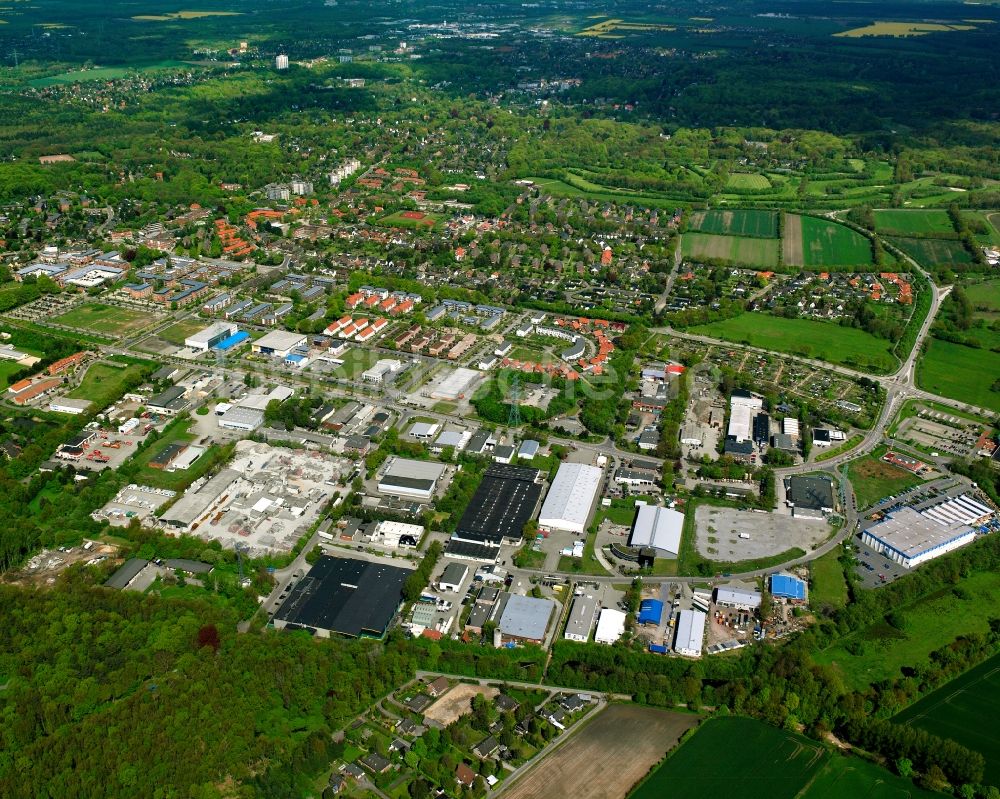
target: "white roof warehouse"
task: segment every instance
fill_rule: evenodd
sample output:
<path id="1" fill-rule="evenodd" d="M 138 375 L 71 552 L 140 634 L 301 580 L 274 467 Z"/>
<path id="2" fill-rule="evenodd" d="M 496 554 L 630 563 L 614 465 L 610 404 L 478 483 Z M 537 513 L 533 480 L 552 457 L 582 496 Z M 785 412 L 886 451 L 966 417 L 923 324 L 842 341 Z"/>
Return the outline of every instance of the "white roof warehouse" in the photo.
<path id="1" fill-rule="evenodd" d="M 583 534 L 586 524 L 601 484 L 603 470 L 592 465 L 573 463 L 564 463 L 560 467 L 543 504 L 538 522 L 541 529 L 558 530 Z"/>

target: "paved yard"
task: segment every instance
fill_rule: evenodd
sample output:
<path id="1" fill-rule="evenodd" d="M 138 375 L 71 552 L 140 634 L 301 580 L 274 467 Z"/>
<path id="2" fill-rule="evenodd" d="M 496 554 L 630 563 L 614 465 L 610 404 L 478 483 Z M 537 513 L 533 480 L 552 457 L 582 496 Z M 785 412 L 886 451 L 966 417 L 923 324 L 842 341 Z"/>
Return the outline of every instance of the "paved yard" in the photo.
<path id="1" fill-rule="evenodd" d="M 829 525 L 824 521 L 795 518 L 790 516 L 703 505 L 696 509 L 697 550 L 700 554 L 713 560 L 724 561 L 737 561 L 755 559 L 775 555 L 796 547 L 809 551 L 826 539 L 830 532 Z M 748 535 L 750 538 L 740 538 L 740 534 Z"/>

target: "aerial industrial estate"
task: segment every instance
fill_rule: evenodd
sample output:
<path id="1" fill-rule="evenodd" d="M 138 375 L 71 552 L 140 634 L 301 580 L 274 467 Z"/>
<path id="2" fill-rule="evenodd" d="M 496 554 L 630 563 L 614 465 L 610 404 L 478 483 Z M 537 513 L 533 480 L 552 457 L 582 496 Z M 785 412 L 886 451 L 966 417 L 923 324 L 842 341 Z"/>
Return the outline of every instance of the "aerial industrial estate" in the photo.
<path id="1" fill-rule="evenodd" d="M 665 795 L 996 799 L 1000 790 L 1000 568 L 1000 207 L 994 6 L 871 4 L 619 4 L 598 10 L 563 2 L 435 5 L 330 0 L 281 6 L 219 0 L 209 9 L 57 1 L 0 8 L 0 596 L 0 795 L 7 797 L 467 799 L 648 799 Z"/>

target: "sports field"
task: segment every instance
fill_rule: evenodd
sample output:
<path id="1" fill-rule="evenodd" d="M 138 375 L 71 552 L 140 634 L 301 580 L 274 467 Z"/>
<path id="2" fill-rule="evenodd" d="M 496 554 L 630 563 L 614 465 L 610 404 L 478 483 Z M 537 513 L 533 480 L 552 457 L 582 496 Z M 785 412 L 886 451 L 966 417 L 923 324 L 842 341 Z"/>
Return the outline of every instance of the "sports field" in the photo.
<path id="1" fill-rule="evenodd" d="M 813 267 L 817 268 L 845 266 L 856 267 L 870 266 L 872 262 L 871 246 L 868 239 L 843 225 L 816 217 L 787 214 L 785 218 L 783 249 L 784 263 L 791 266 Z"/>
<path id="2" fill-rule="evenodd" d="M 814 659 L 818 664 L 831 666 L 839 672 L 850 689 L 863 690 L 874 682 L 901 677 L 901 668 L 927 663 L 929 653 L 951 643 L 956 637 L 974 632 L 984 634 L 989 631 L 989 619 L 1000 615 L 1000 573 L 979 572 L 962 579 L 958 584 L 971 598 L 962 600 L 950 589 L 943 589 L 898 610 L 904 619 L 901 631 L 883 621 L 854 633 L 827 648 L 814 653 Z M 857 654 L 848 653 L 847 646 L 859 650 Z"/>
<path id="3" fill-rule="evenodd" d="M 971 263 L 972 258 L 961 242 L 953 240 L 928 238 L 890 237 L 889 242 L 914 259 L 921 265 L 927 267 L 935 267 L 940 265 L 963 264 Z"/>
<path id="4" fill-rule="evenodd" d="M 858 507 L 865 508 L 886 497 L 897 494 L 905 489 L 918 485 L 924 481 L 911 473 L 891 464 L 884 462 L 880 458 L 870 455 L 850 463 L 848 467 L 848 475 L 856 495 Z"/>
<path id="5" fill-rule="evenodd" d="M 689 229 L 696 232 L 769 238 L 777 238 L 777 213 L 773 211 L 759 210 L 710 210 L 692 213 L 689 222 Z M 741 177 L 763 177 L 749 175 Z"/>
<path id="6" fill-rule="evenodd" d="M 696 232 L 682 234 L 682 252 L 684 257 L 696 260 L 714 259 L 757 267 L 773 267 L 778 265 L 778 249 L 779 243 L 776 239 L 756 238 L 742 236 L 709 234 Z"/>
<path id="7" fill-rule="evenodd" d="M 750 173 L 733 173 L 729 175 L 726 184 L 726 188 L 734 190 L 765 190 L 771 188 L 771 184 L 765 175 Z"/>
<path id="8" fill-rule="evenodd" d="M 630 705 L 611 705 L 589 721 L 555 752 L 547 756 L 504 792 L 505 799 L 530 799 L 543 796 L 547 799 L 623 799 L 634 784 L 639 781 L 678 740 L 684 732 L 697 724 L 698 716 Z"/>
<path id="9" fill-rule="evenodd" d="M 874 211 L 876 230 L 880 233 L 893 234 L 903 236 L 915 236 L 939 234 L 954 234 L 954 228 L 946 211 L 937 209 L 915 210 L 888 209 Z"/>
<path id="10" fill-rule="evenodd" d="M 51 319 L 54 323 L 87 330 L 106 335 L 119 336 L 141 329 L 151 322 L 151 314 L 128 309 L 110 306 L 96 303 L 82 305 L 62 315 Z"/>
<path id="11" fill-rule="evenodd" d="M 377 222 L 381 226 L 386 226 L 410 229 L 430 230 L 434 228 L 440 220 L 440 216 L 420 211 L 399 211 L 382 218 Z"/>
<path id="12" fill-rule="evenodd" d="M 693 797 L 738 796 L 742 799 L 793 799 L 820 769 L 828 758 L 827 750 L 819 744 L 796 734 L 783 731 L 756 720 L 738 717 L 710 718 L 631 794 L 630 799 L 661 799 L 666 796 Z"/>
<path id="13" fill-rule="evenodd" d="M 1000 393 L 990 389 L 1000 375 L 1000 354 L 984 348 L 976 349 L 930 337 L 925 351 L 918 361 L 916 380 L 920 387 L 930 392 L 996 411 L 1000 411 Z"/>
<path id="14" fill-rule="evenodd" d="M 983 721 L 997 719 L 1000 714 L 1000 655 L 996 655 L 936 690 L 895 717 L 893 721 L 909 724 L 941 737 L 948 738 L 979 752 L 987 759 L 983 783 L 1000 785 L 1000 725 Z"/>
<path id="15" fill-rule="evenodd" d="M 825 360 L 831 363 L 866 367 L 885 372 L 897 367 L 897 361 L 890 353 L 891 343 L 873 336 L 862 330 L 809 319 L 788 319 L 761 313 L 745 313 L 738 316 L 712 323 L 691 328 L 689 332 L 720 338 L 738 343 Z"/>

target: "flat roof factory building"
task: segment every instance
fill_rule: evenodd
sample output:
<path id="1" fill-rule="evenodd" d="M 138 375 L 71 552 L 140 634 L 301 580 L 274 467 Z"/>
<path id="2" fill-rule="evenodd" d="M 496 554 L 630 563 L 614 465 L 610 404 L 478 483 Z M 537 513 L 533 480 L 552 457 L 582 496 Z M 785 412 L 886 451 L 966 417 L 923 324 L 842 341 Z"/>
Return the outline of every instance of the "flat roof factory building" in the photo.
<path id="1" fill-rule="evenodd" d="M 597 598 L 591 595 L 581 595 L 574 598 L 564 635 L 564 639 L 586 642 L 589 638 L 596 617 L 598 606 Z"/>
<path id="2" fill-rule="evenodd" d="M 541 492 L 541 484 L 537 482 L 539 473 L 538 469 L 494 463 L 488 468 L 458 524 L 454 536 L 458 540 L 498 547 L 503 543 L 518 544 L 522 541 L 524 524 L 532 518 Z"/>
<path id="3" fill-rule="evenodd" d="M 926 514 L 909 507 L 903 507 L 889 515 L 882 521 L 862 532 L 862 542 L 889 559 L 909 569 L 972 542 L 976 534 L 973 528 L 958 521 L 940 522 Z"/>
<path id="4" fill-rule="evenodd" d="M 812 519 L 822 519 L 827 513 L 832 513 L 835 507 L 834 491 L 832 481 L 829 477 L 795 475 L 785 480 L 786 494 L 786 504 L 791 507 L 793 517 Z"/>
<path id="5" fill-rule="evenodd" d="M 289 332 L 281 330 L 276 330 L 268 333 L 253 343 L 251 349 L 254 354 L 272 355 L 283 359 L 295 349 L 306 343 L 307 337 L 302 334 Z"/>
<path id="6" fill-rule="evenodd" d="M 223 322 L 217 322 L 186 338 L 185 346 L 195 351 L 206 352 L 217 345 L 238 332 L 238 327 L 235 323 Z"/>
<path id="7" fill-rule="evenodd" d="M 328 556 L 322 556 L 296 585 L 274 616 L 273 623 L 276 629 L 306 629 L 323 638 L 338 636 L 383 638 L 402 602 L 402 587 L 411 570 L 368 561 Z"/>
<path id="8" fill-rule="evenodd" d="M 563 463 L 559 469 L 543 504 L 538 522 L 540 528 L 583 534 L 586 528 L 586 524 L 600 488 L 604 470 L 591 465 L 575 463 Z"/>
<path id="9" fill-rule="evenodd" d="M 691 657 L 700 657 L 702 653 L 706 616 L 704 612 L 696 610 L 681 610 L 678 616 L 674 649 L 679 654 Z"/>
<path id="10" fill-rule="evenodd" d="M 388 496 L 411 499 L 427 502 L 432 498 L 438 482 L 445 469 L 443 464 L 427 461 L 419 461 L 396 457 L 392 459 L 379 481 L 378 486 L 379 492 Z"/>
<path id="11" fill-rule="evenodd" d="M 596 643 L 613 644 L 623 635 L 625 630 L 626 616 L 624 612 L 611 608 L 603 608 L 600 613 L 594 639 Z"/>
<path id="12" fill-rule="evenodd" d="M 648 505 L 641 505 L 637 514 L 629 540 L 629 546 L 655 549 L 658 557 L 678 558 L 682 531 L 685 517 L 683 513 L 667 507 Z"/>
<path id="13" fill-rule="evenodd" d="M 515 595 L 509 597 L 499 621 L 498 628 L 504 642 L 513 641 L 540 644 L 544 641 L 550 622 L 556 614 L 556 604 L 551 600 Z"/>

